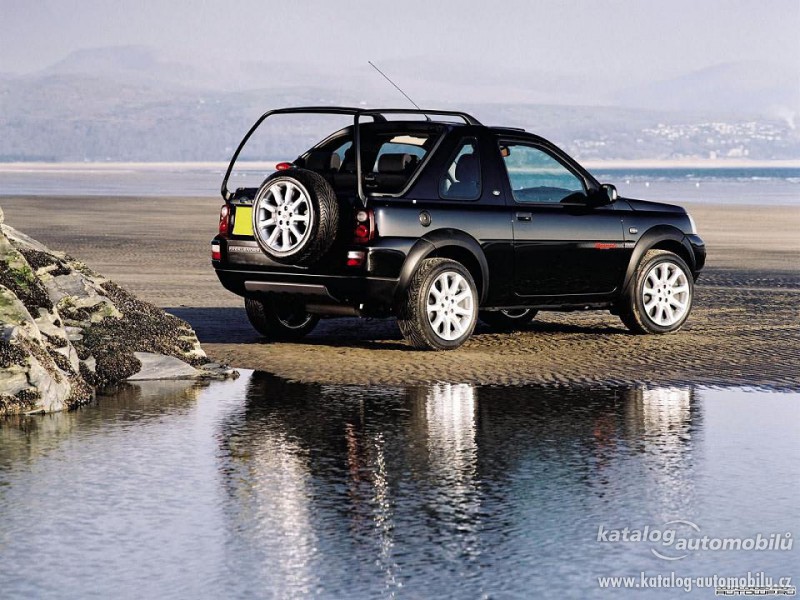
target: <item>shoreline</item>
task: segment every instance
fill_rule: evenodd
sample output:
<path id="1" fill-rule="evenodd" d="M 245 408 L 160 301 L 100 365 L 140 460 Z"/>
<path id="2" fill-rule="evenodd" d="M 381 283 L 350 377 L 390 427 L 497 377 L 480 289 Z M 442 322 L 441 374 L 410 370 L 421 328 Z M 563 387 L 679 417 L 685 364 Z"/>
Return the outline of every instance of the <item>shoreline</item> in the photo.
<path id="1" fill-rule="evenodd" d="M 0 173 L 39 172 L 103 172 L 126 171 L 219 170 L 225 171 L 230 163 L 221 161 L 171 162 L 74 162 L 0 162 Z M 652 159 L 591 160 L 579 161 L 586 169 L 645 169 L 649 170 L 690 169 L 800 169 L 800 159 L 760 160 L 728 159 L 672 159 L 666 160 Z M 242 161 L 236 164 L 244 170 L 261 170 L 273 168 L 278 161 Z"/>

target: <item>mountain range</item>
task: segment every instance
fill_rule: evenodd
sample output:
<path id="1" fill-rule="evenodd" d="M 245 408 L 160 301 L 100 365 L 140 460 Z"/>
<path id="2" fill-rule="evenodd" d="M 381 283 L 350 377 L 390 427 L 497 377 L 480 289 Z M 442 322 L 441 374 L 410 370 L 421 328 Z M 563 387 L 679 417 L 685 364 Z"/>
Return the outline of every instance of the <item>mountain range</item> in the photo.
<path id="1" fill-rule="evenodd" d="M 29 74 L 0 74 L 0 160 L 113 161 L 159 161 L 226 160 L 249 124 L 267 109 L 283 106 L 331 104 L 370 106 L 409 106 L 404 98 L 370 66 L 334 68 L 284 62 L 232 61 L 186 63 L 163 58 L 150 47 L 130 46 L 78 50 L 46 68 Z M 419 105 L 469 110 L 486 123 L 524 127 L 548 137 L 580 158 L 620 159 L 731 156 L 765 159 L 800 158 L 800 134 L 795 126 L 800 107 L 800 70 L 768 63 L 748 62 L 728 63 L 657 81 L 605 81 L 603 74 L 557 74 L 537 67 L 522 71 L 462 63 L 453 65 L 414 57 L 378 63 Z M 328 132 L 309 133 L 309 123 L 296 120 L 275 126 L 271 136 L 255 149 L 266 159 L 289 156 L 287 146 Z"/>

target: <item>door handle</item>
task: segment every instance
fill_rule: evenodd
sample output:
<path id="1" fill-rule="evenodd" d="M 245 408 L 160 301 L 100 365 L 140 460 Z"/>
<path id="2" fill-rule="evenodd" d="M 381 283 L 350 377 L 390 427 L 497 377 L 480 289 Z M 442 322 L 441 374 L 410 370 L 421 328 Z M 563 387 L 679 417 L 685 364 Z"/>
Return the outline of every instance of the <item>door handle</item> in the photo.
<path id="1" fill-rule="evenodd" d="M 532 213 L 528 212 L 517 212 L 516 215 L 517 220 L 521 221 L 530 222 L 532 219 Z"/>

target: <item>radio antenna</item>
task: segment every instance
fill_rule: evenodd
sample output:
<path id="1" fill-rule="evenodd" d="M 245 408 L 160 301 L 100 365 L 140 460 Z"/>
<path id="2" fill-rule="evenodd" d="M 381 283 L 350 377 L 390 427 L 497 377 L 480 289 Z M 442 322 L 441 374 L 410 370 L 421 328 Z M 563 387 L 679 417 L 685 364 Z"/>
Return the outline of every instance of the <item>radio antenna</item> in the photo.
<path id="1" fill-rule="evenodd" d="M 367 62 L 371 66 L 391 84 L 395 88 L 413 105 L 414 105 L 417 110 L 422 111 L 422 109 L 392 80 L 380 69 L 371 61 Z M 430 117 L 425 115 L 426 120 L 430 121 Z"/>

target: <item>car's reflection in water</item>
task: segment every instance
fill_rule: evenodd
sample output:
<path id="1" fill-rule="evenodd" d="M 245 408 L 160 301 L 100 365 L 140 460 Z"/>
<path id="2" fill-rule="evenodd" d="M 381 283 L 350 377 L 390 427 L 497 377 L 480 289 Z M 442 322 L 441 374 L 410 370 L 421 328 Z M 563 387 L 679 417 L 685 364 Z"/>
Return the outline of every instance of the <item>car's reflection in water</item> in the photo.
<path id="1" fill-rule="evenodd" d="M 617 389 L 538 387 L 475 387 L 463 384 L 439 384 L 428 387 L 391 389 L 292 384 L 260 372 L 251 377 L 244 407 L 227 415 L 219 432 L 223 482 L 230 499 L 230 557 L 244 550 L 261 553 L 264 579 L 278 596 L 337 589 L 342 593 L 381 589 L 389 594 L 405 585 L 405 593 L 419 596 L 532 589 L 560 577 L 589 579 L 618 549 L 590 543 L 600 523 L 608 523 L 609 514 L 625 516 L 620 526 L 662 522 L 670 518 L 692 518 L 693 508 L 693 446 L 700 420 L 691 389 Z M 437 581 L 435 588 L 426 588 L 424 581 Z"/>

